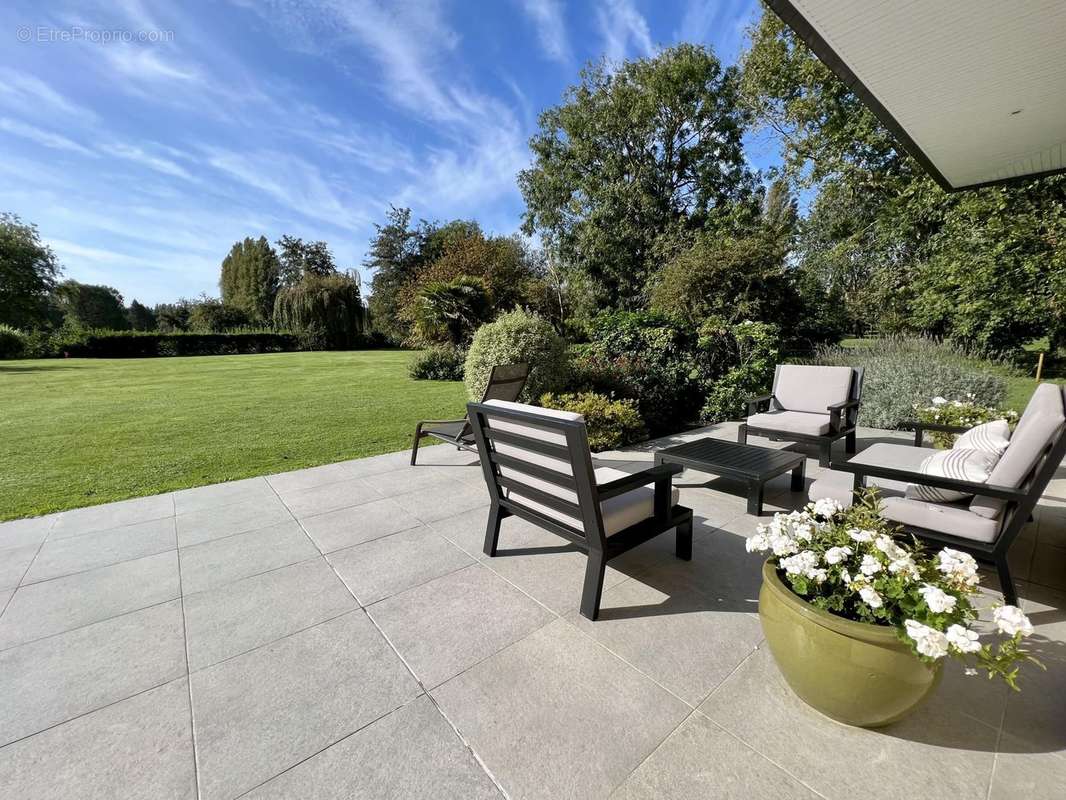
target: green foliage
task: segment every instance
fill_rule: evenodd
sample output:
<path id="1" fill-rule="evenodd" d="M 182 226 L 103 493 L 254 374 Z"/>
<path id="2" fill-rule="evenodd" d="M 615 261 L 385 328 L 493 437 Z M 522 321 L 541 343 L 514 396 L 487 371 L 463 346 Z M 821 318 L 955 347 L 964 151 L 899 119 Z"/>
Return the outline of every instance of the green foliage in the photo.
<path id="1" fill-rule="evenodd" d="M 500 315 L 494 322 L 481 326 L 474 336 L 464 366 L 464 381 L 471 400 L 481 400 L 493 366 L 506 364 L 525 363 L 529 365 L 529 374 L 523 394 L 524 398 L 535 398 L 544 393 L 555 391 L 563 385 L 567 376 L 567 361 L 566 344 L 546 319 L 524 311 L 518 310 Z"/>
<path id="2" fill-rule="evenodd" d="M 374 328 L 382 332 L 396 343 L 404 342 L 409 336 L 409 324 L 400 318 L 401 306 L 401 292 L 411 281 L 424 262 L 422 251 L 426 236 L 424 228 L 416 229 L 411 227 L 411 211 L 407 208 L 390 207 L 384 224 L 375 224 L 376 232 L 363 265 L 372 271 L 370 307 Z"/>
<path id="3" fill-rule="evenodd" d="M 426 350 L 418 354 L 410 364 L 409 369 L 409 376 L 416 380 L 427 380 L 458 381 L 463 380 L 466 352 L 458 348 L 449 346 L 438 346 Z"/>
<path id="4" fill-rule="evenodd" d="M 771 320 L 794 315 L 798 305 L 798 295 L 784 264 L 784 254 L 779 243 L 766 236 L 751 236 L 740 239 L 705 233 L 697 238 L 695 244 L 675 257 L 663 268 L 651 298 L 651 309 L 665 315 L 674 315 L 694 328 L 710 315 L 733 322 L 744 320 Z"/>
<path id="5" fill-rule="evenodd" d="M 776 325 L 748 321 L 731 324 L 719 318 L 711 318 L 700 327 L 699 346 L 701 379 L 705 387 L 705 400 L 700 415 L 701 421 L 708 424 L 741 417 L 746 409 L 745 400 L 763 394 L 769 389 L 779 357 L 780 333 Z"/>
<path id="6" fill-rule="evenodd" d="M 468 344 L 477 328 L 490 320 L 494 308 L 484 279 L 463 275 L 452 280 L 427 283 L 419 290 L 413 311 L 415 318 L 415 329 L 418 339 L 424 342 L 446 343 L 456 347 Z"/>
<path id="7" fill-rule="evenodd" d="M 308 273 L 298 284 L 282 287 L 276 298 L 274 312 L 274 325 L 281 329 L 294 331 L 303 335 L 305 346 L 311 349 L 349 349 L 358 346 L 364 339 L 367 317 L 366 310 L 362 303 L 358 281 L 349 275 L 337 273 L 323 276 Z"/>
<path id="8" fill-rule="evenodd" d="M 631 400 L 613 399 L 604 395 L 591 392 L 557 394 L 545 393 L 538 402 L 543 407 L 567 411 L 583 415 L 585 421 L 590 448 L 595 452 L 613 449 L 646 439 L 647 433 L 635 401 Z"/>
<path id="9" fill-rule="evenodd" d="M 261 236 L 257 240 L 247 237 L 242 241 L 235 243 L 222 263 L 219 284 L 223 302 L 244 312 L 248 320 L 257 323 L 270 322 L 280 279 L 280 263 L 277 255 L 265 237 Z"/>
<path id="10" fill-rule="evenodd" d="M 149 331 L 157 329 L 157 321 L 155 313 L 135 299 L 130 304 L 127 310 L 127 316 L 131 330 L 139 331 Z"/>
<path id="11" fill-rule="evenodd" d="M 12 359 L 17 358 L 23 355 L 27 347 L 27 335 L 18 329 L 0 322 L 0 359 Z"/>
<path id="12" fill-rule="evenodd" d="M 535 164 L 518 175 L 526 206 L 523 228 L 528 235 L 538 231 L 549 250 L 582 279 L 573 282 L 589 293 L 589 307 L 640 308 L 647 302 L 647 285 L 662 261 L 659 239 L 676 239 L 704 229 L 729 229 L 756 216 L 758 193 L 743 156 L 744 114 L 737 105 L 737 71 L 723 66 L 709 49 L 682 43 L 651 58 L 629 61 L 616 68 L 603 62 L 584 69 L 581 84 L 568 90 L 564 103 L 540 114 L 540 130 L 531 140 Z"/>
<path id="13" fill-rule="evenodd" d="M 923 422 L 969 428 L 995 420 L 1006 420 L 1012 429 L 1020 417 L 1016 411 L 982 405 L 969 398 L 963 399 L 950 399 L 943 397 L 930 398 L 928 405 L 915 404 L 914 408 L 915 414 L 914 418 Z M 951 448 L 956 438 L 956 434 L 939 431 L 932 431 L 930 437 L 936 446 L 943 449 Z"/>
<path id="14" fill-rule="evenodd" d="M 36 226 L 22 222 L 18 215 L 0 211 L 0 323 L 27 329 L 46 325 L 49 321 L 49 294 L 54 287 L 60 268 L 54 252 L 41 241 Z"/>
<path id="15" fill-rule="evenodd" d="M 117 289 L 107 286 L 83 284 L 73 280 L 66 280 L 56 286 L 55 293 L 66 324 L 89 329 L 101 329 L 124 330 L 130 328 L 122 296 Z"/>
<path id="16" fill-rule="evenodd" d="M 323 241 L 305 242 L 299 238 L 284 234 L 277 242 L 278 278 L 280 286 L 288 288 L 299 284 L 307 277 L 326 277 L 338 272 L 334 257 L 327 243 Z"/>
<path id="17" fill-rule="evenodd" d="M 204 333 L 220 333 L 249 324 L 250 320 L 244 310 L 217 299 L 204 296 L 190 306 L 187 324 L 188 329 L 195 332 Z"/>
<path id="18" fill-rule="evenodd" d="M 172 303 L 159 304 L 154 307 L 153 312 L 156 318 L 157 328 L 162 332 L 179 332 L 188 330 L 192 303 L 184 298 Z"/>
<path id="19" fill-rule="evenodd" d="M 641 416 L 653 435 L 678 430 L 696 419 L 702 398 L 698 364 L 695 354 L 696 337 L 689 328 L 661 315 L 645 312 L 615 312 L 603 314 L 595 319 L 589 331 L 590 342 L 574 359 L 574 378 L 571 385 L 578 389 L 594 391 L 636 400 Z"/>
<path id="20" fill-rule="evenodd" d="M 828 347 L 820 349 L 812 360 L 814 364 L 860 366 L 865 367 L 862 402 L 858 422 L 865 426 L 892 429 L 913 418 L 915 404 L 927 404 L 933 397 L 968 398 L 985 406 L 997 406 L 1002 403 L 1006 389 L 1006 379 L 992 370 L 1004 371 L 1004 365 L 985 361 L 951 344 L 930 339 L 882 338 L 854 348 Z"/>

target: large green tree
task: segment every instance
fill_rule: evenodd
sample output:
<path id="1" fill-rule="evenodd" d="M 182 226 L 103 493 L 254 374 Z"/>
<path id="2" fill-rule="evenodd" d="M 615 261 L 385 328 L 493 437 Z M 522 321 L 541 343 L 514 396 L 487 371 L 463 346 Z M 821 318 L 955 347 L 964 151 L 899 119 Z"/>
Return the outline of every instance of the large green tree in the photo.
<path id="1" fill-rule="evenodd" d="M 130 326 L 122 296 L 118 290 L 110 286 L 85 284 L 72 280 L 65 280 L 56 287 L 55 293 L 66 323 L 89 329 L 127 330 Z"/>
<path id="2" fill-rule="evenodd" d="M 546 246 L 577 274 L 575 282 L 595 293 L 597 304 L 628 308 L 642 307 L 647 301 L 647 284 L 663 259 L 663 241 L 683 240 L 695 231 L 735 228 L 737 204 L 757 215 L 755 182 L 744 160 L 742 140 L 747 120 L 737 100 L 737 73 L 733 67 L 724 68 L 710 49 L 685 43 L 650 58 L 626 62 L 617 71 L 602 63 L 584 69 L 580 84 L 568 90 L 564 103 L 540 114 L 540 131 L 530 140 L 535 162 L 518 176 L 525 203 L 524 229 L 527 234 L 539 233 Z"/>
<path id="3" fill-rule="evenodd" d="M 420 226 L 411 225 L 411 209 L 390 207 L 384 224 L 375 224 L 376 231 L 363 265 L 372 272 L 369 307 L 374 327 L 397 343 L 403 341 L 409 336 L 409 324 L 401 318 L 403 288 L 412 281 L 419 268 L 424 264 L 422 250 L 427 237 L 424 223 Z"/>
<path id="4" fill-rule="evenodd" d="M 139 331 L 148 331 L 155 330 L 157 326 L 157 321 L 155 312 L 135 299 L 131 301 L 127 311 L 127 316 L 131 329 Z"/>
<path id="5" fill-rule="evenodd" d="M 284 234 L 276 243 L 278 251 L 280 285 L 286 287 L 293 286 L 301 282 L 305 276 L 328 276 L 338 272 L 334 256 L 327 243 L 323 241 L 306 242 L 299 238 Z"/>
<path id="6" fill-rule="evenodd" d="M 257 239 L 247 238 L 234 244 L 222 263 L 219 284 L 223 303 L 241 309 L 251 321 L 258 323 L 269 322 L 280 281 L 280 263 L 277 255 L 265 237 L 261 236 Z"/>
<path id="7" fill-rule="evenodd" d="M 0 216 L 0 322 L 19 328 L 36 328 L 47 323 L 49 316 L 49 293 L 53 290 L 59 271 L 59 264 L 53 251 L 41 241 L 35 225 L 25 223 L 16 215 L 4 212 Z"/>
<path id="8" fill-rule="evenodd" d="M 308 273 L 296 285 L 281 287 L 275 301 L 274 324 L 281 329 L 295 331 L 303 336 L 306 345 L 315 349 L 348 349 L 358 345 L 366 328 L 367 314 L 362 302 L 358 277 L 352 274 L 336 272 L 324 275 Z"/>
<path id="9" fill-rule="evenodd" d="M 769 10 L 752 30 L 752 45 L 742 59 L 741 97 L 758 122 L 773 130 L 783 142 L 784 172 L 794 182 L 817 193 L 800 230 L 798 250 L 802 264 L 845 300 L 855 327 L 942 335 L 961 343 L 990 350 L 1012 350 L 1032 338 L 1045 335 L 1061 345 L 1066 339 L 1066 315 L 1058 288 L 1066 284 L 1063 244 L 1066 239 L 1066 177 L 1047 178 L 948 194 L 937 186 L 854 94 Z"/>

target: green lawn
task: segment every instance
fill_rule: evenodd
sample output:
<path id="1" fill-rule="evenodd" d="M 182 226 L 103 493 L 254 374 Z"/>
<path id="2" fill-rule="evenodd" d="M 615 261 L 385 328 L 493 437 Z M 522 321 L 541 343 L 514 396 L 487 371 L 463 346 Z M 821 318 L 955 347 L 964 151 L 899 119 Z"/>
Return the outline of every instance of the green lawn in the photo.
<path id="1" fill-rule="evenodd" d="M 0 362 L 0 519 L 14 518 L 383 453 L 408 447 L 417 419 L 461 417 L 466 399 L 461 383 L 414 381 L 407 377 L 407 366 L 415 353 L 399 351 L 355 351 L 119 360 L 83 359 Z"/>

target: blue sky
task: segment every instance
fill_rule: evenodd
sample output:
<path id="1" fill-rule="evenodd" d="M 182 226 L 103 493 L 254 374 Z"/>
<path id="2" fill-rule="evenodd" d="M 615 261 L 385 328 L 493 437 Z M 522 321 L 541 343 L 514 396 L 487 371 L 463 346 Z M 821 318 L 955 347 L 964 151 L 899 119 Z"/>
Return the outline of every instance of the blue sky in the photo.
<path id="1" fill-rule="evenodd" d="M 684 40 L 710 44 L 724 61 L 733 62 L 743 45 L 745 28 L 758 13 L 756 0 L 451 0 L 281 0 L 214 2 L 16 2 L 0 8 L 0 34 L 8 39 L 0 50 L 0 207 L 35 223 L 59 256 L 67 277 L 116 286 L 126 298 L 152 303 L 216 292 L 219 263 L 236 239 L 264 234 L 273 241 L 283 233 L 330 242 L 342 267 L 359 267 L 377 222 L 392 202 L 428 219 L 475 218 L 491 233 L 512 233 L 524 209 L 514 175 L 529 163 L 528 141 L 541 109 L 557 103 L 585 61 L 605 57 L 615 62 Z M 774 147 L 754 142 L 748 155 L 758 167 L 775 161 Z"/>

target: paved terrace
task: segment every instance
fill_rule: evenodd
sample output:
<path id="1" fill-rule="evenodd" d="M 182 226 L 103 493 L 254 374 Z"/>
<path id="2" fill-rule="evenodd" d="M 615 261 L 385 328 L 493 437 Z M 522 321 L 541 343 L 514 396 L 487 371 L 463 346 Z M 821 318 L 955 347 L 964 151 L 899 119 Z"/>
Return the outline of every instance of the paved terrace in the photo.
<path id="1" fill-rule="evenodd" d="M 0 524 L 0 796 L 7 798 L 496 798 L 698 798 L 1061 798 L 1066 777 L 1066 477 L 1058 477 L 1014 553 L 1025 606 L 1039 632 L 1031 640 L 1049 669 L 1027 671 L 1020 696 L 949 665 L 936 697 L 910 719 L 877 733 L 848 728 L 813 713 L 789 693 L 763 644 L 756 608 L 760 561 L 742 546 L 755 527 L 737 487 L 691 472 L 681 476 L 682 500 L 696 512 L 694 559 L 688 564 L 671 557 L 672 535 L 649 543 L 608 569 L 601 622 L 591 623 L 576 614 L 585 559 L 561 540 L 514 519 L 504 521 L 500 557 L 489 560 L 480 553 L 488 496 L 470 455 L 432 446 L 412 469 L 400 453 Z M 768 488 L 767 511 L 797 506 L 785 475 Z M 646 447 L 603 459 L 632 470 L 651 461 Z M 864 445 L 896 435 L 865 430 Z M 735 426 L 712 428 L 713 435 L 733 437 Z M 808 480 L 820 473 L 811 459 Z"/>

